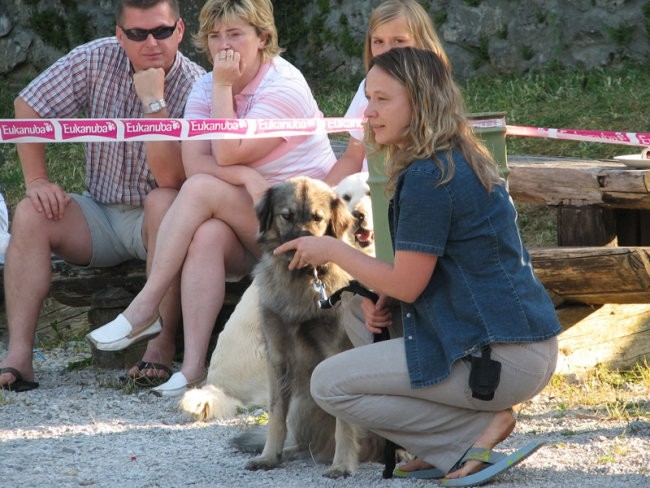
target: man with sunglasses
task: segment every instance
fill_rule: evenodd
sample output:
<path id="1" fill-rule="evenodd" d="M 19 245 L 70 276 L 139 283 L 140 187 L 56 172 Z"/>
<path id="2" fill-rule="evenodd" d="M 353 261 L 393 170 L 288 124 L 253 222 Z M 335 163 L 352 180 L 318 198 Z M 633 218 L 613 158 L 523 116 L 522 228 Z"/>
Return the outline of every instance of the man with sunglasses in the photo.
<path id="1" fill-rule="evenodd" d="M 73 264 L 92 267 L 111 266 L 133 258 L 145 260 L 152 255 L 159 223 L 185 178 L 178 141 L 111 143 L 85 143 L 86 172 L 86 192 L 82 195 L 69 194 L 48 177 L 44 143 L 19 144 L 18 148 L 26 189 L 26 197 L 17 206 L 13 220 L 12 235 L 6 257 L 4 280 L 9 337 L 8 354 L 0 364 L 0 388 L 21 391 L 35 388 L 32 354 L 35 332 L 41 306 L 51 284 L 51 252 Z M 21 91 L 15 102 L 15 118 L 67 118 L 81 115 L 92 118 L 182 118 L 186 99 L 195 80 L 206 72 L 178 51 L 185 29 L 176 0 L 122 0 L 116 3 L 116 37 L 99 39 L 77 47 L 46 70 Z M 157 350 L 154 342 L 144 355 L 145 360 L 130 373 L 136 376 L 162 375 L 163 382 L 174 352 Z M 178 287 L 171 286 L 161 310 L 164 322 L 171 323 L 179 319 Z"/>

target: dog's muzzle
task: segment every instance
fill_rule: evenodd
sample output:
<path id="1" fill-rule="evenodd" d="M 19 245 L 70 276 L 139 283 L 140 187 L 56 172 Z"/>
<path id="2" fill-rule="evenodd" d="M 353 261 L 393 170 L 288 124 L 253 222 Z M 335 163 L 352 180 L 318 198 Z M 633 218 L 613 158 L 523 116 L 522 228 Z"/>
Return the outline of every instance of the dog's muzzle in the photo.
<path id="1" fill-rule="evenodd" d="M 355 221 L 356 228 L 353 234 L 356 242 L 359 247 L 364 248 L 368 247 L 374 243 L 374 231 L 364 226 L 367 224 L 366 217 L 364 213 L 357 210 L 352 212 L 352 216 L 354 217 Z"/>

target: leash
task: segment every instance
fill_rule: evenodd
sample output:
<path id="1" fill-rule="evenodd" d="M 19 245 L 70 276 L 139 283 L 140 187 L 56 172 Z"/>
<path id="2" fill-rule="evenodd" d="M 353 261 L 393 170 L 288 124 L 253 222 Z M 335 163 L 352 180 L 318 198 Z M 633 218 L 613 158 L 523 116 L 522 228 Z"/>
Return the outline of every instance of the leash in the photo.
<path id="1" fill-rule="evenodd" d="M 377 294 L 367 288 L 356 280 L 350 281 L 348 285 L 338 290 L 328 297 L 325 292 L 324 287 L 318 277 L 316 271 L 314 271 L 315 276 L 314 287 L 321 295 L 321 299 L 317 302 L 320 309 L 329 309 L 334 307 L 341 299 L 344 292 L 350 292 L 372 300 L 375 304 L 379 298 Z M 396 466 L 396 453 L 397 445 L 392 441 L 386 439 L 384 449 L 384 468 L 382 475 L 382 479 L 389 479 L 393 477 L 393 472 Z M 382 328 L 381 332 L 373 334 L 373 343 L 390 339 L 390 334 L 388 328 Z"/>

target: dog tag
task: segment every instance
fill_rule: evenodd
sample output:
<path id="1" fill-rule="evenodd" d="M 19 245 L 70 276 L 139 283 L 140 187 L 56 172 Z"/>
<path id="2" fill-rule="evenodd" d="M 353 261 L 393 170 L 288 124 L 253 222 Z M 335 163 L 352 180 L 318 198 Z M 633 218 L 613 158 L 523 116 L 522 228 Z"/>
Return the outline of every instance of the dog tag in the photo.
<path id="1" fill-rule="evenodd" d="M 320 301 L 323 302 L 327 302 L 328 298 L 323 282 L 319 279 L 317 272 L 317 271 L 314 267 L 314 280 L 312 284 L 313 289 L 318 293 L 320 294 Z"/>

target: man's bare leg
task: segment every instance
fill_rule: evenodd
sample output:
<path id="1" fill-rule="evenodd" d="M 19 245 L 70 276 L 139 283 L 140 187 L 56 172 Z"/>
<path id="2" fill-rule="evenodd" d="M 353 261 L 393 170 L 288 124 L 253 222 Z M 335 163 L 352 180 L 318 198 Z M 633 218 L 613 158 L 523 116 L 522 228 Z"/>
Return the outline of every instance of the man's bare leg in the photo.
<path id="1" fill-rule="evenodd" d="M 8 353 L 0 365 L 17 369 L 25 380 L 34 380 L 32 357 L 36 328 L 42 304 L 49 291 L 51 279 L 51 253 L 55 252 L 59 256 L 71 262 L 82 264 L 89 263 L 92 252 L 92 242 L 87 224 L 79 206 L 74 200 L 69 203 L 62 218 L 58 220 L 49 220 L 35 210 L 30 199 L 25 199 L 18 204 L 12 224 L 10 244 L 7 251 L 4 269 L 5 298 L 9 338 Z M 15 379 L 11 373 L 0 374 L 0 384 L 12 383 Z"/>

